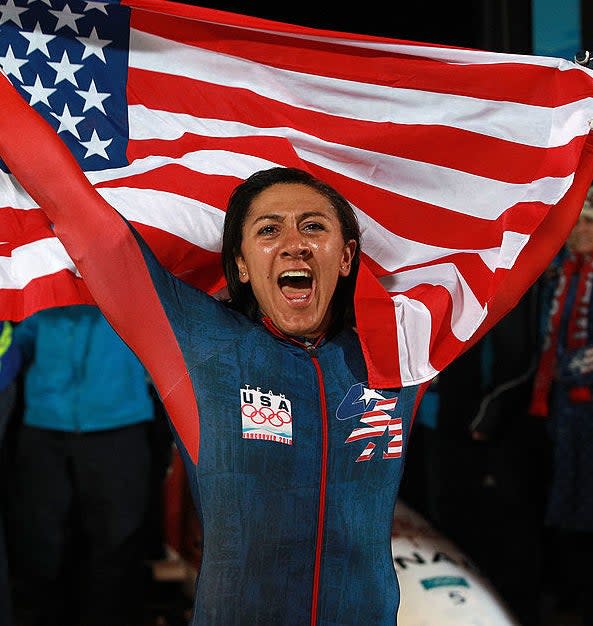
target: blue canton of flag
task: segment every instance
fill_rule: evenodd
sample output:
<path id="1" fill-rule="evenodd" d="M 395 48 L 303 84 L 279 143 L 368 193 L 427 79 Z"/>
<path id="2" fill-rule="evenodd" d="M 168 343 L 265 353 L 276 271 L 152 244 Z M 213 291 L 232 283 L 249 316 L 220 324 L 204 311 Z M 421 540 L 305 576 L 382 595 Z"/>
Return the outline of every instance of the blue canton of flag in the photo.
<path id="1" fill-rule="evenodd" d="M 117 167 L 127 164 L 128 122 L 126 98 L 129 9 L 119 4 L 94 1 L 65 3 L 59 0 L 0 0 L 0 63 L 5 73 L 20 93 L 54 128 L 85 171 Z"/>

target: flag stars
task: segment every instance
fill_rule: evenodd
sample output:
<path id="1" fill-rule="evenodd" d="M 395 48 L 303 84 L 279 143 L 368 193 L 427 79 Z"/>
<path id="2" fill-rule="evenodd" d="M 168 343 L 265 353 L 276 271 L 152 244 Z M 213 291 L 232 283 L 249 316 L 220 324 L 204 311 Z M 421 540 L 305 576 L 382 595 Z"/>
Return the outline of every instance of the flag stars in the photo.
<path id="1" fill-rule="evenodd" d="M 83 68 L 82 64 L 71 63 L 67 51 L 64 51 L 62 58 L 59 62 L 48 62 L 48 64 L 57 74 L 55 84 L 57 84 L 65 79 L 77 87 L 79 86 L 75 76 L 76 72 Z"/>
<path id="2" fill-rule="evenodd" d="M 112 143 L 112 139 L 101 140 L 97 133 L 94 129 L 90 140 L 86 142 L 80 141 L 81 145 L 86 146 L 87 151 L 84 157 L 85 159 L 93 155 L 97 155 L 109 160 L 106 150 L 107 147 Z"/>
<path id="3" fill-rule="evenodd" d="M 50 55 L 47 46 L 49 42 L 53 40 L 56 36 L 43 33 L 39 22 L 37 22 L 33 32 L 21 32 L 21 35 L 29 41 L 28 48 L 26 54 L 30 55 L 33 51 L 38 50 L 50 59 Z"/>
<path id="4" fill-rule="evenodd" d="M 82 54 L 82 60 L 93 55 L 94 55 L 105 63 L 106 61 L 103 50 L 104 47 L 113 42 L 110 40 L 102 40 L 98 37 L 95 26 L 88 37 L 78 37 L 76 38 L 86 47 Z"/>
<path id="5" fill-rule="evenodd" d="M 68 131 L 73 134 L 76 138 L 80 140 L 80 136 L 76 127 L 79 123 L 85 119 L 84 116 L 72 116 L 66 103 L 61 116 L 51 111 L 51 115 L 55 117 L 60 123 L 59 127 L 57 131 L 59 133 L 64 131 Z"/>
<path id="6" fill-rule="evenodd" d="M 73 13 L 67 3 L 62 10 L 50 10 L 49 12 L 55 16 L 58 21 L 54 29 L 56 31 L 64 27 L 68 27 L 73 31 L 77 33 L 79 32 L 76 21 L 84 17 L 84 14 Z"/>
<path id="7" fill-rule="evenodd" d="M 28 8 L 15 6 L 14 0 L 7 0 L 6 4 L 2 7 L 0 7 L 0 25 L 7 22 L 11 21 L 21 28 L 22 28 L 22 22 L 21 24 L 20 14 L 24 12 L 28 11 Z"/>
<path id="8" fill-rule="evenodd" d="M 94 9 L 104 13 L 107 15 L 107 4 L 103 2 L 97 1 L 87 1 L 83 10 L 86 12 Z"/>
<path id="9" fill-rule="evenodd" d="M 110 94 L 105 92 L 98 92 L 93 79 L 92 78 L 88 91 L 80 90 L 76 90 L 76 93 L 82 97 L 85 101 L 83 108 L 83 112 L 84 112 L 94 107 L 103 113 L 106 114 L 103 104 L 104 100 L 111 96 Z"/>
<path id="10" fill-rule="evenodd" d="M 3 70 L 6 75 L 12 75 L 21 82 L 23 82 L 23 78 L 19 69 L 29 61 L 26 59 L 19 59 L 15 57 L 11 46 L 9 45 L 5 56 L 0 56 L 0 65 L 2 66 Z"/>
<path id="11" fill-rule="evenodd" d="M 33 105 L 41 102 L 49 106 L 48 97 L 57 90 L 54 88 L 44 87 L 39 75 L 37 75 L 34 84 L 30 86 L 23 85 L 23 89 L 29 93 L 31 97 L 29 104 Z"/>

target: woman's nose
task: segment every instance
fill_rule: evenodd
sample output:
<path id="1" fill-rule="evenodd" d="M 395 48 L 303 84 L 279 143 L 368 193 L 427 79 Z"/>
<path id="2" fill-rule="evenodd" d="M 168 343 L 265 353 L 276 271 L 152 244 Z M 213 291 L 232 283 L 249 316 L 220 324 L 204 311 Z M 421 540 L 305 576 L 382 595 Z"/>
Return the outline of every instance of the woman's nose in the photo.
<path id="1" fill-rule="evenodd" d="M 282 255 L 300 258 L 306 258 L 310 253 L 310 247 L 304 235 L 300 231 L 296 230 L 286 234 L 286 236 L 283 245 Z"/>

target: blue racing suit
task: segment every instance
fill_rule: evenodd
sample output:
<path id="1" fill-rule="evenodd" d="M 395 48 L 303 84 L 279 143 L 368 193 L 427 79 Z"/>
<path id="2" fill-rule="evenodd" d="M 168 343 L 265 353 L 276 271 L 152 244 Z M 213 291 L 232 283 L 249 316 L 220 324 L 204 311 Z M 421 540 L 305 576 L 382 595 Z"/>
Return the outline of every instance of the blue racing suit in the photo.
<path id="1" fill-rule="evenodd" d="M 199 456 L 196 464 L 186 452 L 184 457 L 192 491 L 203 525 L 204 547 L 192 624 L 207 626 L 240 624 L 270 626 L 395 624 L 399 597 L 390 544 L 394 505 L 403 467 L 403 455 L 419 387 L 390 390 L 368 390 L 364 358 L 356 333 L 350 329 L 312 345 L 281 335 L 266 318 L 257 324 L 211 297 L 183 283 L 162 268 L 140 240 L 147 266 L 184 358 L 196 394 L 199 416 Z M 181 441 L 180 450 L 187 450 L 187 442 Z"/>

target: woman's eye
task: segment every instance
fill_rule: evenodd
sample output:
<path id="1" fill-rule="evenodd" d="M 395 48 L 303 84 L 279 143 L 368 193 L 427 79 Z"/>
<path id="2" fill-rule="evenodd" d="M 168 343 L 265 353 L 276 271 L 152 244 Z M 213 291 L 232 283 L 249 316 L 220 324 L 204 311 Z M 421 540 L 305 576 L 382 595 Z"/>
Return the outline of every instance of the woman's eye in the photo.
<path id="1" fill-rule="evenodd" d="M 307 231 L 317 231 L 324 230 L 324 228 L 322 224 L 315 222 L 311 222 L 313 223 L 308 223 L 304 225 L 304 230 Z"/>
<path id="2" fill-rule="evenodd" d="M 264 226 L 258 230 L 258 234 L 263 235 L 270 235 L 275 233 L 277 228 L 273 225 L 267 225 L 265 226 Z"/>

